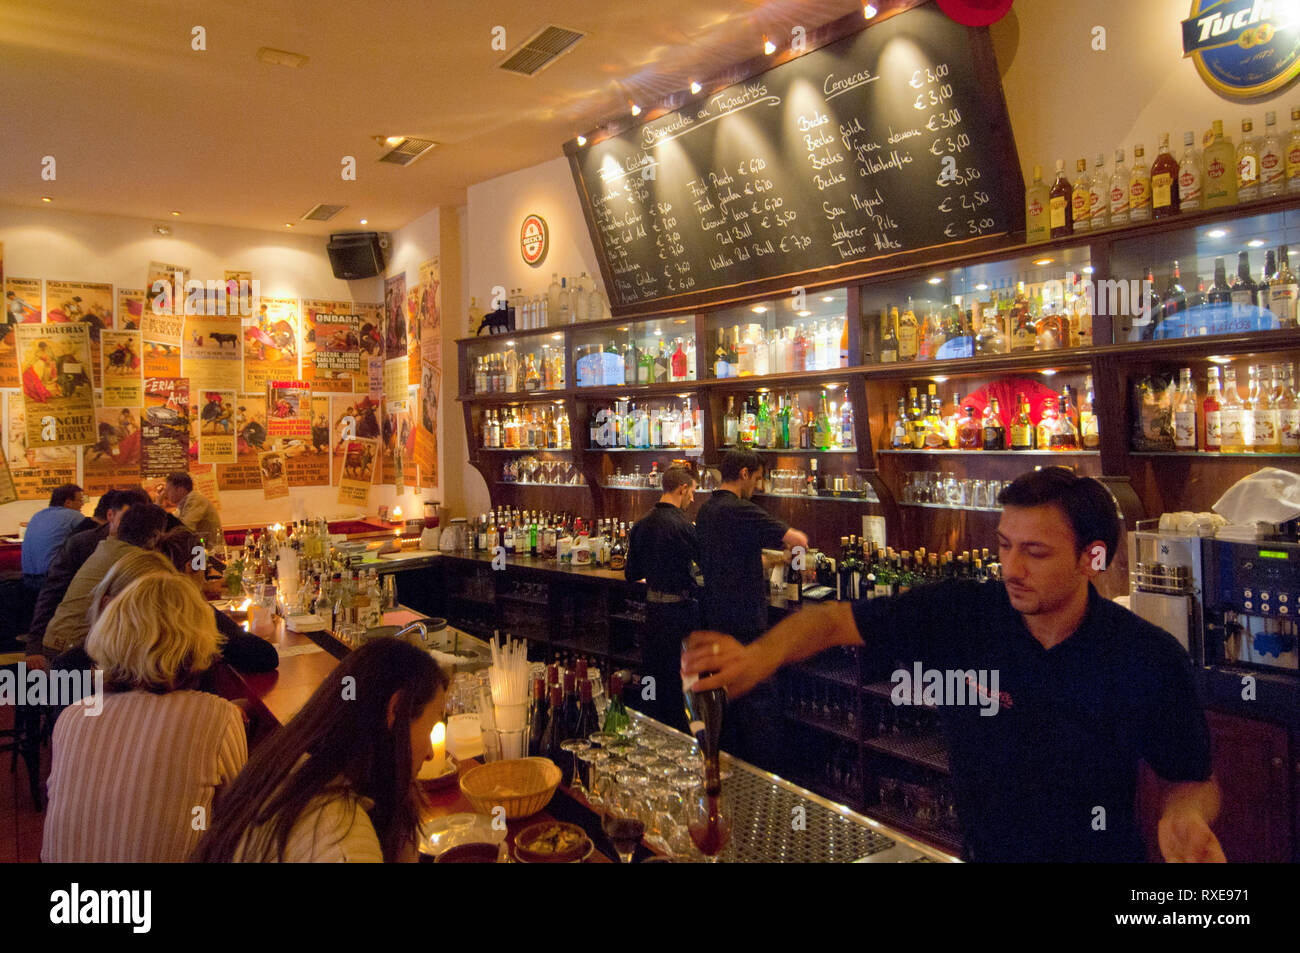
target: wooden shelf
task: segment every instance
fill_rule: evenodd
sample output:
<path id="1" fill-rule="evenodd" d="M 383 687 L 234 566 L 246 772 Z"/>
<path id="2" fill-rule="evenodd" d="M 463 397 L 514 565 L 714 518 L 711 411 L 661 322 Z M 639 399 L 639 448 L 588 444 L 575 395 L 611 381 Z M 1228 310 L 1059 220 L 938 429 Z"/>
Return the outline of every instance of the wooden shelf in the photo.
<path id="1" fill-rule="evenodd" d="M 498 392 L 458 394 L 456 398 L 458 401 L 488 404 L 494 405 L 501 404 L 552 403 L 567 398 L 572 393 L 567 389 L 553 389 L 542 391 L 506 392 Z"/>
<path id="2" fill-rule="evenodd" d="M 1280 459 L 1300 460 L 1300 453 L 1294 451 L 1287 453 L 1230 453 L 1199 451 L 1142 451 L 1130 450 L 1130 455 L 1134 457 L 1154 457 L 1183 458 L 1191 460 L 1218 459 L 1241 462 L 1247 462 L 1251 460 Z"/>
<path id="3" fill-rule="evenodd" d="M 786 499 L 812 503 L 821 502 L 829 502 L 874 505 L 878 505 L 880 501 L 866 497 L 841 495 L 835 496 L 828 493 L 811 496 L 804 494 L 762 493 L 753 493 L 754 498 Z"/>
<path id="4" fill-rule="evenodd" d="M 970 512 L 997 513 L 1002 512 L 1002 507 L 981 507 L 928 503 L 920 503 L 899 501 L 897 505 L 901 507 L 939 509 L 944 510 Z"/>
<path id="5" fill-rule="evenodd" d="M 905 455 L 932 456 L 959 455 L 973 459 L 982 456 L 1006 456 L 1027 457 L 1031 456 L 1040 457 L 1100 456 L 1100 451 L 1081 451 L 1030 450 L 1026 451 L 1000 450 L 973 450 L 939 449 L 910 450 L 906 449 L 883 449 L 876 452 L 883 455 Z"/>
<path id="6" fill-rule="evenodd" d="M 588 446 L 584 452 L 593 453 L 616 453 L 621 454 L 628 453 L 651 454 L 677 454 L 685 456 L 703 456 L 703 448 L 696 447 L 686 448 L 681 447 L 661 448 L 598 447 Z"/>
<path id="7" fill-rule="evenodd" d="M 572 447 L 556 448 L 540 448 L 536 447 L 528 448 L 496 448 L 478 447 L 476 452 L 485 453 L 508 453 L 517 454 L 540 453 L 568 453 L 572 451 Z"/>
<path id="8" fill-rule="evenodd" d="M 584 483 L 575 484 L 561 483 L 545 483 L 512 481 L 495 481 L 493 485 L 508 487 L 522 487 L 580 489 L 586 489 L 587 485 Z"/>
<path id="9" fill-rule="evenodd" d="M 888 736 L 862 739 L 862 744 L 868 749 L 877 753 L 897 758 L 944 775 L 950 774 L 948 757 L 942 736 L 938 734 L 916 737 Z"/>

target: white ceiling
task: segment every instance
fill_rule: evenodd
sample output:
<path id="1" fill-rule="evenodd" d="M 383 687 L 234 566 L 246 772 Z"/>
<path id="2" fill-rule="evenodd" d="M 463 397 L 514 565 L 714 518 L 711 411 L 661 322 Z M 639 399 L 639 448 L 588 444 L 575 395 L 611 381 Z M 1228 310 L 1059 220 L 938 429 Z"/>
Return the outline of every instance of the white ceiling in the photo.
<path id="1" fill-rule="evenodd" d="M 181 210 L 181 221 L 282 230 L 286 221 L 307 234 L 356 229 L 364 216 L 373 230 L 394 230 L 436 206 L 464 204 L 466 186 L 558 157 L 563 142 L 622 112 L 629 98 L 649 104 L 756 54 L 765 35 L 788 38 L 794 24 L 811 29 L 861 7 L 859 0 L 548 0 L 484 3 L 467 0 L 203 0 L 0 0 L 0 202 L 35 207 L 49 194 L 58 208 L 172 221 L 171 210 Z M 572 51 L 531 79 L 496 70 L 505 53 L 491 49 L 492 27 L 505 26 L 508 51 L 549 23 L 589 33 Z M 379 164 L 374 135 L 429 137 L 441 144 L 407 168 Z M 309 58 L 298 71 L 265 64 L 255 58 L 261 46 L 293 51 Z M 329 223 L 302 223 L 299 218 L 317 202 L 349 206 Z M 206 28 L 206 52 L 190 49 L 194 26 Z M 42 158 L 55 156 L 57 180 L 41 180 Z M 341 179 L 342 159 L 356 157 L 357 181 Z"/>

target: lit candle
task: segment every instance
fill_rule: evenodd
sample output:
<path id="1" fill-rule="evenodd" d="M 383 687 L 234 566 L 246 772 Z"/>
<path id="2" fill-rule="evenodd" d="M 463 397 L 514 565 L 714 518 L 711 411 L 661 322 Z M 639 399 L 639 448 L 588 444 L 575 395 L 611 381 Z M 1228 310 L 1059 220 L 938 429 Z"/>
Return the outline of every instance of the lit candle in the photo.
<path id="1" fill-rule="evenodd" d="M 445 772 L 445 737 L 446 727 L 443 722 L 439 722 L 431 732 L 432 754 L 432 765 L 431 772 L 434 777 L 439 777 Z"/>

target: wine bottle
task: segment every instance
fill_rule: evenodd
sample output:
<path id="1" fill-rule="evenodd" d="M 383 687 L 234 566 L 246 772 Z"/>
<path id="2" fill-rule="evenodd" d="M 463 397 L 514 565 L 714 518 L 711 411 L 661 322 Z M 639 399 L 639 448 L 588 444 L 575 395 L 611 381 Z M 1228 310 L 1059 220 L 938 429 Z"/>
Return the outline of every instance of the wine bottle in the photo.
<path id="1" fill-rule="evenodd" d="M 705 793 L 714 798 L 721 792 L 720 745 L 722 721 L 726 705 L 725 691 L 719 688 L 701 692 L 694 691 L 694 686 L 701 677 L 708 678 L 713 672 L 682 676 L 683 694 L 688 724 L 699 745 L 705 761 Z M 684 651 L 687 645 L 683 642 Z"/>
<path id="2" fill-rule="evenodd" d="M 610 676 L 608 691 L 608 704 L 606 710 L 603 731 L 616 734 L 626 731 L 630 724 L 630 720 L 623 702 L 623 685 L 621 676 L 615 674 Z"/>
<path id="3" fill-rule="evenodd" d="M 530 756 L 545 756 L 543 741 L 548 723 L 545 681 L 541 676 L 534 680 L 533 713 L 529 736 L 528 752 Z"/>

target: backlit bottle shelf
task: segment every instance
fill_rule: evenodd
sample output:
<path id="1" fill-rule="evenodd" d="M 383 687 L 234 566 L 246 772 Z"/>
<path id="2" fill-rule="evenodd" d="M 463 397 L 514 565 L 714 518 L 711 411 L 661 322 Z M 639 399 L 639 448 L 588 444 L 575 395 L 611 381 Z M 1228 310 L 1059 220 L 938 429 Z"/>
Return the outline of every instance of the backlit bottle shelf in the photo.
<path id="1" fill-rule="evenodd" d="M 1221 459 L 1243 461 L 1248 461 L 1254 459 L 1295 459 L 1300 458 L 1300 453 L 1295 452 L 1281 453 L 1230 453 L 1203 451 L 1130 451 L 1130 455 L 1136 457 L 1160 457 L 1202 459 Z"/>
<path id="2" fill-rule="evenodd" d="M 947 448 L 935 449 L 891 449 L 878 450 L 879 454 L 931 456 L 958 455 L 974 457 L 999 455 L 1012 456 L 1099 456 L 1101 452 L 1094 450 L 964 450 Z"/>
<path id="3" fill-rule="evenodd" d="M 1002 507 L 982 507 L 922 502 L 899 502 L 898 506 L 905 507 L 939 509 L 944 510 L 1001 513 Z"/>

